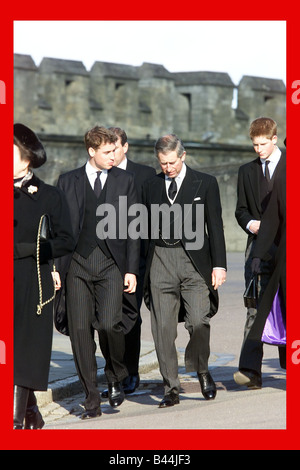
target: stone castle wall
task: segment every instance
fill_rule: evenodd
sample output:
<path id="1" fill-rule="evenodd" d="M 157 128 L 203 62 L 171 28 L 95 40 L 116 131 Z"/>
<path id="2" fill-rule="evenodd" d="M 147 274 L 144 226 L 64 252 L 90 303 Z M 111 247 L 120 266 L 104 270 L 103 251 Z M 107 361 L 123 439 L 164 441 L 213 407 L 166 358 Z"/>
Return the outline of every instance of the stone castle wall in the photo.
<path id="1" fill-rule="evenodd" d="M 280 148 L 286 135 L 285 117 L 286 113 L 286 91 L 283 81 L 259 77 L 244 76 L 238 85 L 234 84 L 227 73 L 201 72 L 170 73 L 163 65 L 144 63 L 140 67 L 96 61 L 89 72 L 80 61 L 44 58 L 38 67 L 29 55 L 14 54 L 14 121 L 26 124 L 37 132 L 44 144 L 48 155 L 48 163 L 37 172 L 49 184 L 55 184 L 59 174 L 84 164 L 87 156 L 83 143 L 83 137 L 86 131 L 95 125 L 118 126 L 126 130 L 129 140 L 129 157 L 136 161 L 158 167 L 153 152 L 154 141 L 164 133 L 174 132 L 183 140 L 188 154 L 187 163 L 193 168 L 213 174 L 217 177 L 220 187 L 227 249 L 231 251 L 242 251 L 245 247 L 246 236 L 237 225 L 234 215 L 236 200 L 237 171 L 239 166 L 255 157 L 248 135 L 249 126 L 252 120 L 262 115 L 271 117 L 277 121 Z M 231 105 L 236 96 L 236 107 Z"/>

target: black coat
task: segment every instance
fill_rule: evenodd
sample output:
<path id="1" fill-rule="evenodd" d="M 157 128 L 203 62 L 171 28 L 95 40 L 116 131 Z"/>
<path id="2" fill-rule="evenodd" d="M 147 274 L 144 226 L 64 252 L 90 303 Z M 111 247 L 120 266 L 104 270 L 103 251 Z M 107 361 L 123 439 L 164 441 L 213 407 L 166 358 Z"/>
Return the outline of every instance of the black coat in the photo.
<path id="1" fill-rule="evenodd" d="M 219 299 L 217 290 L 214 290 L 212 284 L 212 273 L 213 267 L 227 268 L 226 261 L 226 254 L 221 205 L 218 184 L 216 178 L 207 174 L 193 170 L 187 166 L 186 175 L 180 190 L 182 192 L 181 197 L 182 204 L 191 205 L 193 213 L 191 218 L 192 220 L 192 231 L 195 232 L 196 224 L 194 208 L 198 204 L 204 205 L 204 221 L 205 225 L 204 240 L 202 248 L 198 249 L 189 249 L 190 240 L 186 237 L 186 231 L 184 227 L 185 223 L 183 219 L 182 242 L 183 246 L 196 269 L 203 277 L 209 289 L 211 306 L 210 313 L 211 317 L 217 312 Z M 148 209 L 148 213 L 151 214 L 151 205 L 160 205 L 163 198 L 163 191 L 165 191 L 165 175 L 162 173 L 147 181 L 143 188 L 143 200 Z M 155 247 L 155 239 L 150 239 L 147 249 L 147 255 L 145 281 L 145 303 L 149 309 L 149 274 Z M 150 221 L 149 227 L 153 228 L 153 222 Z"/>
<path id="2" fill-rule="evenodd" d="M 146 165 L 140 164 L 132 161 L 127 158 L 127 164 L 126 171 L 127 171 L 131 172 L 134 176 L 135 177 L 135 181 L 138 197 L 139 202 L 143 201 L 142 200 L 142 187 L 145 182 L 156 175 L 156 170 L 153 168 Z"/>
<path id="3" fill-rule="evenodd" d="M 237 202 L 235 214 L 237 222 L 240 226 L 248 235 L 247 246 L 257 237 L 246 229 L 246 225 L 252 220 L 261 220 L 262 214 L 263 212 L 261 204 L 261 200 L 260 181 L 262 170 L 260 158 L 256 158 L 256 159 L 243 165 L 239 168 L 237 188 Z M 275 169 L 274 178 L 284 170 L 286 163 L 286 158 L 283 153 Z"/>
<path id="4" fill-rule="evenodd" d="M 265 291 L 260 300 L 256 319 L 249 334 L 249 339 L 260 340 L 261 338 L 265 323 L 271 309 L 274 298 L 278 288 L 280 288 L 280 292 L 283 300 L 283 315 L 285 321 L 286 307 L 286 168 L 282 167 L 280 173 L 276 173 L 272 194 L 267 208 L 262 217 L 260 228 L 253 253 L 253 257 L 264 259 L 269 249 L 276 238 L 278 245 L 275 256 L 274 270 L 269 281 Z"/>
<path id="5" fill-rule="evenodd" d="M 36 244 L 39 222 L 42 215 L 46 213 L 50 216 L 53 232 L 53 238 L 42 246 L 40 253 L 43 301 L 50 299 L 54 292 L 51 272 L 53 265 L 51 261 L 52 257 L 59 257 L 71 251 L 74 245 L 68 209 L 63 195 L 56 187 L 45 184 L 34 175 L 22 188 L 14 188 L 14 384 L 37 390 L 47 390 L 52 343 L 53 323 L 53 301 L 43 308 L 41 315 L 37 315 L 37 306 L 39 302 L 39 295 L 36 260 Z M 36 192 L 30 193 L 32 189 Z"/>
<path id="6" fill-rule="evenodd" d="M 123 313 L 128 316 L 134 317 L 133 312 L 139 311 L 143 300 L 143 287 L 145 268 L 145 259 L 144 240 L 141 240 L 141 244 L 139 268 L 139 275 L 137 281 L 137 285 L 135 297 L 131 294 L 125 293 L 123 295 Z M 156 170 L 149 166 L 142 164 L 134 162 L 127 157 L 127 163 L 126 170 L 134 175 L 134 179 L 137 192 L 138 202 L 141 203 L 142 201 L 142 187 L 145 182 L 146 181 L 156 175 Z M 131 321 L 129 325 L 126 321 L 122 323 L 125 325 L 125 333 L 128 332 L 128 328 L 131 328 Z"/>
<path id="7" fill-rule="evenodd" d="M 71 215 L 71 219 L 76 246 L 83 226 L 85 210 L 86 180 L 85 164 L 84 166 L 64 174 L 59 177 L 58 186 L 65 194 Z M 108 172 L 106 184 L 106 198 L 105 203 L 112 205 L 115 209 L 117 215 L 116 222 L 116 234 L 119 232 L 118 217 L 120 210 L 120 197 L 127 196 L 125 211 L 130 206 L 137 203 L 137 193 L 134 181 L 134 177 L 131 173 L 115 167 L 112 167 Z M 107 238 L 106 242 L 111 254 L 123 277 L 126 273 L 139 274 L 140 244 L 140 240 L 134 240 L 129 237 L 121 239 L 117 237 L 116 239 Z M 64 334 L 68 334 L 67 317 L 65 297 L 65 281 L 72 257 L 72 254 L 58 260 L 58 269 L 61 274 L 62 282 L 62 288 L 57 296 L 55 303 L 55 325 L 58 331 Z M 135 317 L 131 319 L 130 323 L 134 323 Z M 128 317 L 124 317 L 125 324 Z"/>

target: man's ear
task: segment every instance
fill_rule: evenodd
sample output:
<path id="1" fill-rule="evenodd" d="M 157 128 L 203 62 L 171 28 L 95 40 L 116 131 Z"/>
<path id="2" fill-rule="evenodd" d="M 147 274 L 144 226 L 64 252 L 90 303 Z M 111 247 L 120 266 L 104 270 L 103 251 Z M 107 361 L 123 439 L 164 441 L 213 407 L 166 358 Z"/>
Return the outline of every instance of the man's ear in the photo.
<path id="1" fill-rule="evenodd" d="M 94 157 L 95 155 L 95 149 L 91 147 L 88 148 L 88 153 L 90 157 Z"/>

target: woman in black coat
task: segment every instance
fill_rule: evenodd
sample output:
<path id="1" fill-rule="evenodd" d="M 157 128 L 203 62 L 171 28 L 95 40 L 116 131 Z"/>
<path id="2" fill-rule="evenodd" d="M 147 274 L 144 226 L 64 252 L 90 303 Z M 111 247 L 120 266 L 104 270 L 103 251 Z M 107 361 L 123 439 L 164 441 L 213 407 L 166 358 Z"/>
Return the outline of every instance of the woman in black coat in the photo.
<path id="1" fill-rule="evenodd" d="M 60 286 L 59 273 L 52 273 L 53 269 L 52 259 L 64 255 L 73 250 L 74 244 L 68 209 L 64 199 L 64 195 L 56 188 L 46 184 L 33 174 L 31 169 L 40 167 L 46 160 L 46 154 L 42 144 L 34 133 L 28 128 L 21 124 L 14 124 L 14 131 L 14 429 L 39 429 L 43 427 L 44 423 L 37 406 L 34 390 L 43 391 L 47 390 L 52 345 L 53 323 L 53 300 L 50 301 L 38 309 L 38 305 L 52 298 L 55 292 Z M 41 216 L 47 213 L 50 218 L 51 236 L 48 240 L 37 243 L 38 232 Z"/>

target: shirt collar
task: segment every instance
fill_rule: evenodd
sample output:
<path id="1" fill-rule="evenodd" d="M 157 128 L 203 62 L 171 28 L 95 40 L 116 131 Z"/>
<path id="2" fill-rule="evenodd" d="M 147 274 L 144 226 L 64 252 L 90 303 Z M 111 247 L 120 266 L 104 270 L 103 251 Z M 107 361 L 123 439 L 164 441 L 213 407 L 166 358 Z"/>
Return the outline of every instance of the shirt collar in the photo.
<path id="1" fill-rule="evenodd" d="M 94 167 L 93 167 L 89 161 L 87 161 L 86 166 L 86 170 L 87 176 L 95 175 L 99 170 Z M 104 172 L 102 173 L 107 173 L 107 170 L 105 169 L 100 171 Z"/>
<path id="2" fill-rule="evenodd" d="M 184 162 L 183 163 L 180 173 L 175 177 L 175 180 L 183 180 L 186 174 L 186 166 Z M 165 179 L 170 181 L 173 178 L 171 178 L 166 175 L 165 174 Z"/>
<path id="3" fill-rule="evenodd" d="M 277 164 L 281 156 L 281 152 L 279 148 L 277 146 L 276 148 L 272 154 L 267 158 L 269 159 L 260 159 L 262 164 L 263 164 L 267 161 L 269 161 L 273 163 Z"/>
<path id="4" fill-rule="evenodd" d="M 118 166 L 118 168 L 120 168 L 124 170 L 126 170 L 127 166 L 127 158 L 125 155 L 125 157 L 122 161 Z"/>

